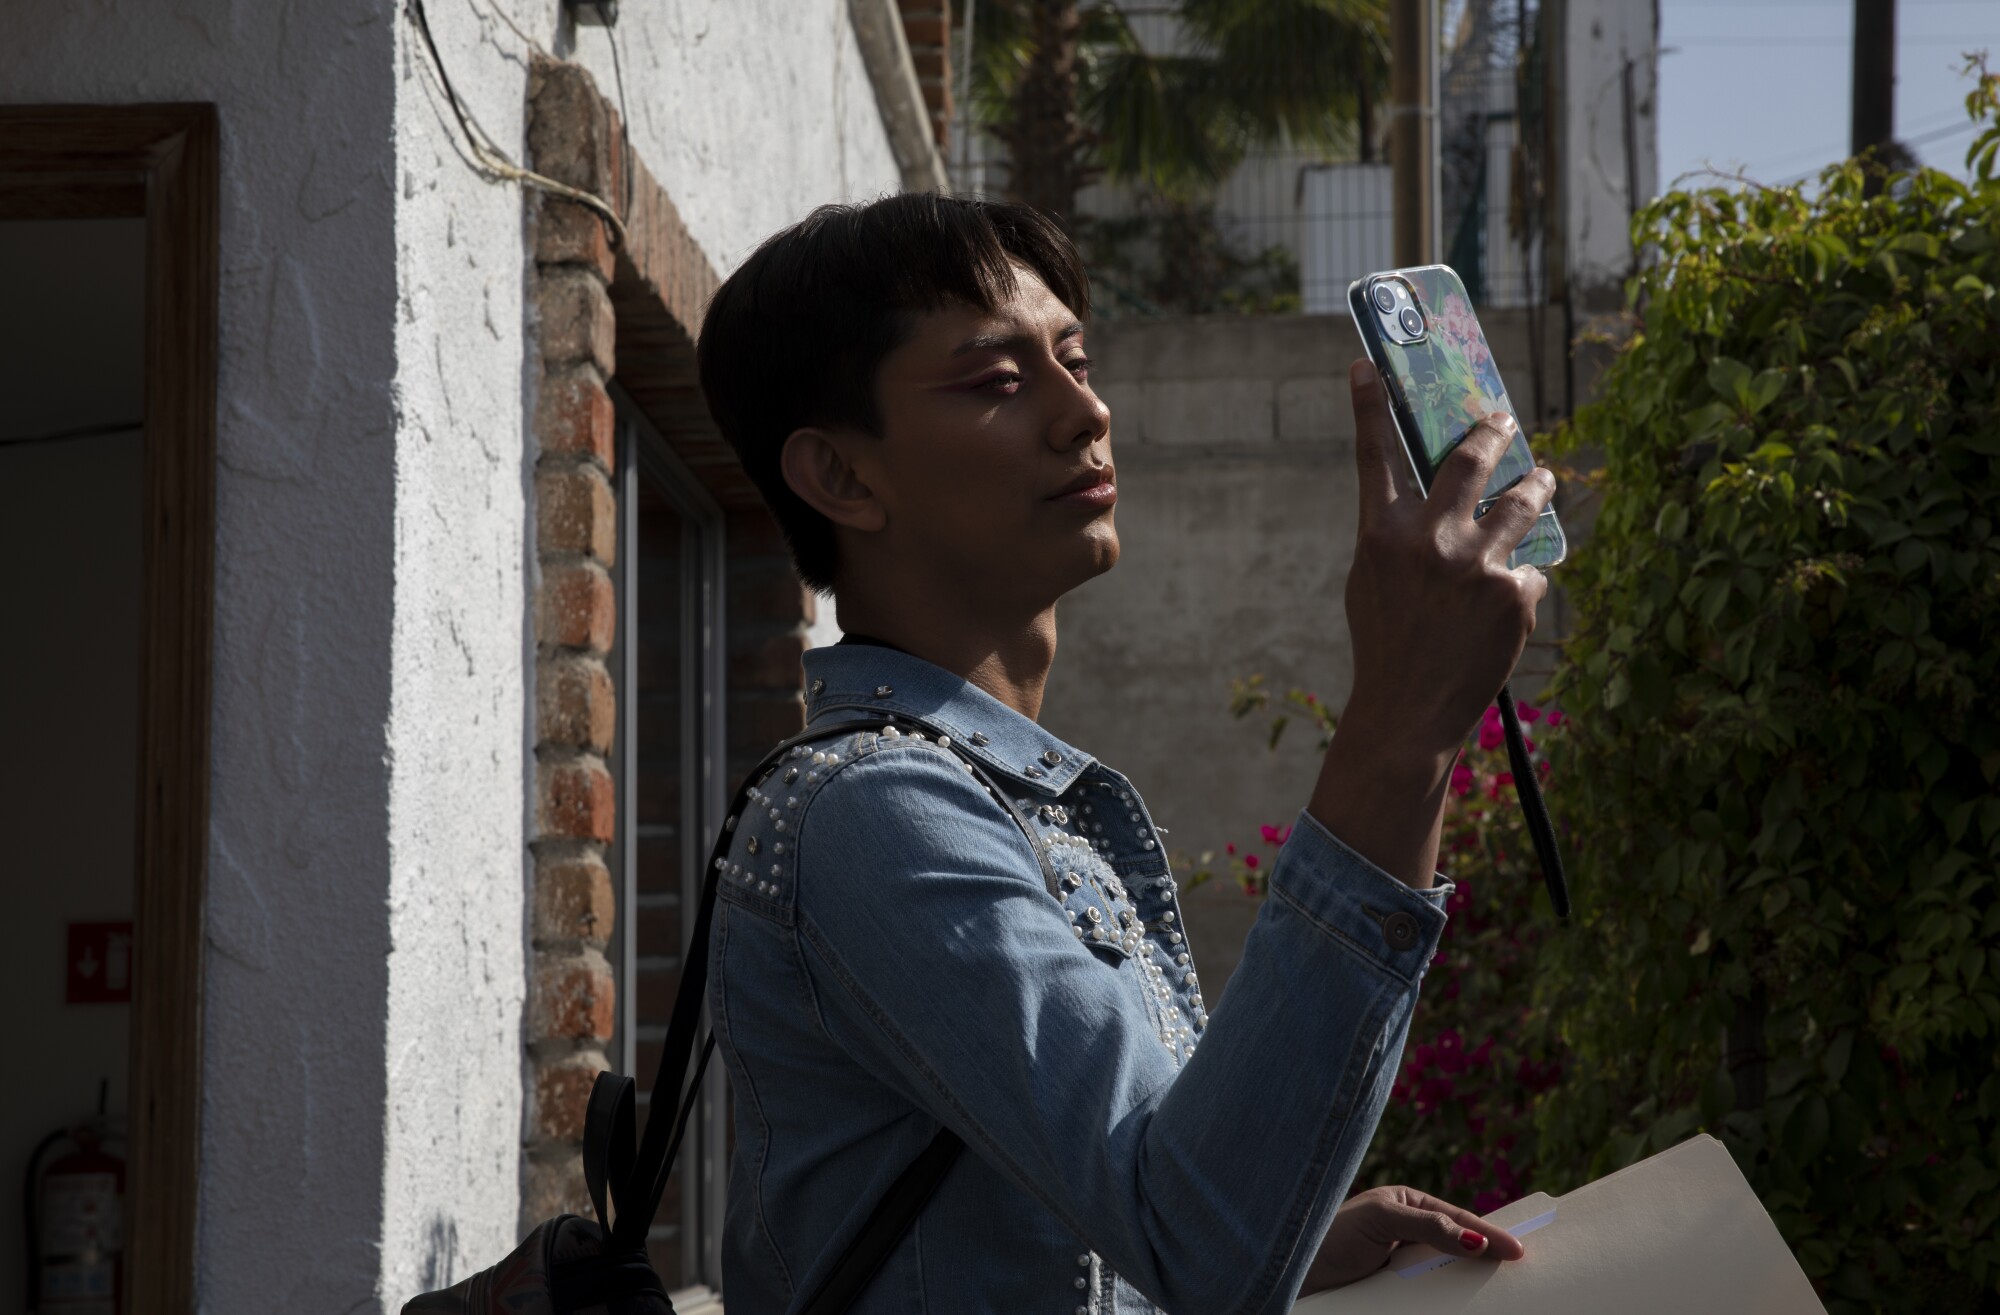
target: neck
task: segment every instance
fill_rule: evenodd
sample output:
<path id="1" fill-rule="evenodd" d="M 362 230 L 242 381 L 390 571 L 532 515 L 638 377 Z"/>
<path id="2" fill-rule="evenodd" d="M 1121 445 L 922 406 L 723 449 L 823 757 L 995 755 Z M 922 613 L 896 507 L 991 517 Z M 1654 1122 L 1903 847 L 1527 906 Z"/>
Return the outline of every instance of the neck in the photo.
<path id="1" fill-rule="evenodd" d="M 996 613 L 978 600 L 979 590 L 959 590 L 924 593 L 842 587 L 837 600 L 837 619 L 842 631 L 880 639 L 955 674 L 1032 720 L 1038 719 L 1047 676 L 1053 662 L 1057 639 L 1054 604 L 1021 608 L 1012 613 Z"/>

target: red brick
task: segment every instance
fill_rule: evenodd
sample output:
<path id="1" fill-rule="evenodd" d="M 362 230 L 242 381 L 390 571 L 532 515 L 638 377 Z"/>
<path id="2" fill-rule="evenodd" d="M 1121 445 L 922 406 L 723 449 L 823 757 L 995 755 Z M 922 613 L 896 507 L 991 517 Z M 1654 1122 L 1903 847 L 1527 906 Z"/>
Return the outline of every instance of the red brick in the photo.
<path id="1" fill-rule="evenodd" d="M 546 568 L 540 592 L 538 636 L 545 643 L 602 654 L 608 652 L 615 637 L 616 601 L 610 577 L 600 565 L 590 562 L 557 565 Z"/>
<path id="2" fill-rule="evenodd" d="M 732 687 L 795 690 L 803 685 L 802 655 L 806 648 L 806 636 L 803 630 L 794 629 L 767 636 L 744 651 L 730 653 L 727 679 Z"/>
<path id="3" fill-rule="evenodd" d="M 726 523 L 726 537 L 727 553 L 731 560 L 760 556 L 780 556 L 789 558 L 789 549 L 777 522 L 764 508 L 760 508 L 729 512 Z"/>
<path id="4" fill-rule="evenodd" d="M 530 998 L 530 1040 L 540 1041 L 565 1039 L 605 1041 L 611 1037 L 615 1015 L 615 986 L 608 963 L 595 952 L 560 956 L 544 952 L 537 955 Z"/>
<path id="5" fill-rule="evenodd" d="M 542 836 L 609 843 L 615 835 L 615 793 L 611 777 L 602 763 L 592 759 L 581 759 L 543 766 L 538 770 L 539 818 Z"/>
<path id="6" fill-rule="evenodd" d="M 548 194 L 536 219 L 536 259 L 543 265 L 576 264 L 596 272 L 607 284 L 615 278 L 616 258 L 608 226 L 598 213 L 583 205 Z"/>
<path id="7" fill-rule="evenodd" d="M 678 697 L 681 653 L 678 632 L 672 629 L 654 629 L 641 625 L 638 637 L 638 679 L 642 693 Z"/>
<path id="8" fill-rule="evenodd" d="M 537 55 L 530 68 L 528 141 L 531 166 L 544 176 L 604 198 L 619 195 L 610 186 L 617 154 L 612 116 L 591 75 L 580 65 Z"/>
<path id="9" fill-rule="evenodd" d="M 614 468 L 615 407 L 593 367 L 575 367 L 546 374 L 537 399 L 536 430 L 542 452 L 589 457 L 607 471 Z"/>
<path id="10" fill-rule="evenodd" d="M 806 590 L 786 558 L 760 557 L 731 562 L 728 574 L 727 612 L 732 620 L 749 619 L 789 622 L 804 619 Z"/>
<path id="11" fill-rule="evenodd" d="M 641 957 L 656 958 L 677 958 L 681 952 L 681 924 L 679 907 L 675 905 L 659 906 L 643 907 L 637 911 L 635 928 L 637 952 Z M 642 1005 L 642 1017 L 646 1017 Z"/>
<path id="12" fill-rule="evenodd" d="M 768 698 L 732 698 L 728 712 L 729 738 L 731 747 L 762 753 L 780 741 L 799 732 L 804 727 L 804 706 L 801 698 L 780 699 Z"/>
<path id="13" fill-rule="evenodd" d="M 640 825 L 673 825 L 679 822 L 682 778 L 676 766 L 642 765 L 639 771 L 637 796 L 634 802 L 636 818 Z M 662 760 L 669 764 L 676 764 L 676 758 Z"/>
<path id="14" fill-rule="evenodd" d="M 607 944 L 615 924 L 615 899 L 608 869 L 602 859 L 592 853 L 540 860 L 537 864 L 534 883 L 534 938 L 539 943 L 578 941 L 601 949 Z"/>
<path id="15" fill-rule="evenodd" d="M 678 841 L 668 838 L 641 838 L 637 843 L 638 857 L 636 878 L 639 891 L 643 893 L 669 893 L 679 891 L 681 864 Z"/>
<path id="16" fill-rule="evenodd" d="M 615 371 L 615 317 L 604 281 L 591 271 L 569 266 L 552 266 L 540 272 L 536 295 L 541 355 L 550 365 L 590 361 L 603 376 L 608 377 Z"/>
<path id="17" fill-rule="evenodd" d="M 573 1213 L 591 1217 L 592 1209 L 579 1150 L 572 1150 L 566 1154 L 552 1157 L 534 1156 L 527 1160 L 522 1188 L 521 1218 L 523 1231 L 559 1214 Z"/>
<path id="18" fill-rule="evenodd" d="M 592 466 L 540 470 L 536 478 L 538 544 L 541 552 L 562 551 L 588 555 L 608 566 L 614 563 L 617 545 L 617 506 L 606 475 Z"/>
<path id="19" fill-rule="evenodd" d="M 587 657 L 560 657 L 539 662 L 537 670 L 537 736 L 540 743 L 587 749 L 602 754 L 612 747 L 616 724 L 616 697 L 612 680 L 601 659 Z"/>
<path id="20" fill-rule="evenodd" d="M 595 1052 L 584 1052 L 555 1062 L 537 1064 L 533 1075 L 530 1137 L 536 1140 L 564 1143 L 580 1143 L 583 1137 L 589 1097 L 597 1074 L 606 1067 L 604 1056 Z"/>
<path id="21" fill-rule="evenodd" d="M 925 47 L 940 51 L 947 39 L 948 23 L 941 12 L 926 17 L 912 14 L 907 8 L 904 12 L 903 24 L 907 41 L 913 51 Z"/>
<path id="22" fill-rule="evenodd" d="M 677 968 L 642 968 L 635 973 L 636 1003 L 640 1018 L 657 1021 L 664 1021 L 670 1018 L 680 981 L 680 973 Z"/>

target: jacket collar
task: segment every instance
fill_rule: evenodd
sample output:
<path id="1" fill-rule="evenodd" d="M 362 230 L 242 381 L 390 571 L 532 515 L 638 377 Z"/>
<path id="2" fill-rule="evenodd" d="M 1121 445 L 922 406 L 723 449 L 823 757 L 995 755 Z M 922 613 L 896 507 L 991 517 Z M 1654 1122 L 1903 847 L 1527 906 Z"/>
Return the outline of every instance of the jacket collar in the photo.
<path id="1" fill-rule="evenodd" d="M 1045 731 L 1040 725 L 961 678 L 925 660 L 900 651 L 867 644 L 847 644 L 808 649 L 803 658 L 807 681 L 807 721 L 839 720 L 859 709 L 869 713 L 895 713 L 924 723 L 941 732 L 992 771 L 1044 794 L 1061 795 L 1095 760 Z"/>

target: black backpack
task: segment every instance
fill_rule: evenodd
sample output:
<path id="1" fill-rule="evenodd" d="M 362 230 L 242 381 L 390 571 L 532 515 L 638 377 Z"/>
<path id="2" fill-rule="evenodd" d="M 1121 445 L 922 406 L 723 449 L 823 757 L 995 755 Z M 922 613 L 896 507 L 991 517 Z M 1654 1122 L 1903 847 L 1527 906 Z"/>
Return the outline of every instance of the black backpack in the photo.
<path id="1" fill-rule="evenodd" d="M 566 1213 L 541 1223 L 505 1260 L 447 1289 L 419 1295 L 402 1306 L 403 1315 L 673 1315 L 672 1301 L 645 1253 L 645 1239 L 657 1211 L 715 1041 L 709 1036 L 687 1080 L 705 994 L 708 943 L 721 861 L 727 857 L 731 832 L 752 788 L 762 783 L 791 749 L 805 742 L 895 726 L 895 718 L 878 717 L 810 728 L 780 744 L 745 777 L 710 854 L 681 981 L 653 1088 L 653 1109 L 642 1144 L 635 1144 L 635 1085 L 632 1077 L 599 1073 L 587 1109 L 582 1163 L 596 1219 Z M 943 1128 L 898 1177 L 852 1243 L 801 1309 L 807 1315 L 839 1315 L 851 1306 L 915 1220 L 964 1146 L 957 1134 Z M 973 758 L 952 746 L 961 759 L 1034 843 L 1032 829 L 1014 801 Z M 672 1119 L 665 1118 L 669 1093 L 681 1093 Z"/>

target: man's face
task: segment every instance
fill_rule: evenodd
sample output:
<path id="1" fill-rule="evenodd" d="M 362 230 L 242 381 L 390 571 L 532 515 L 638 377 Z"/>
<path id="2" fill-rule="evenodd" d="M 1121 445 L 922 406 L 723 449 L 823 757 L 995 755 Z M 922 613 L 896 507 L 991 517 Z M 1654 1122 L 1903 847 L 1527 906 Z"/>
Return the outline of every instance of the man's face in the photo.
<path id="1" fill-rule="evenodd" d="M 1116 563 L 1119 549 L 1112 508 L 1117 496 L 1110 453 L 1109 410 L 1089 387 L 1083 325 L 1034 273 L 1018 268 L 1015 292 L 989 314 L 964 305 L 922 316 L 909 339 L 884 359 L 875 385 L 882 435 L 842 446 L 887 512 L 878 547 L 894 555 L 914 554 L 950 579 L 996 602 L 1039 608 Z"/>

